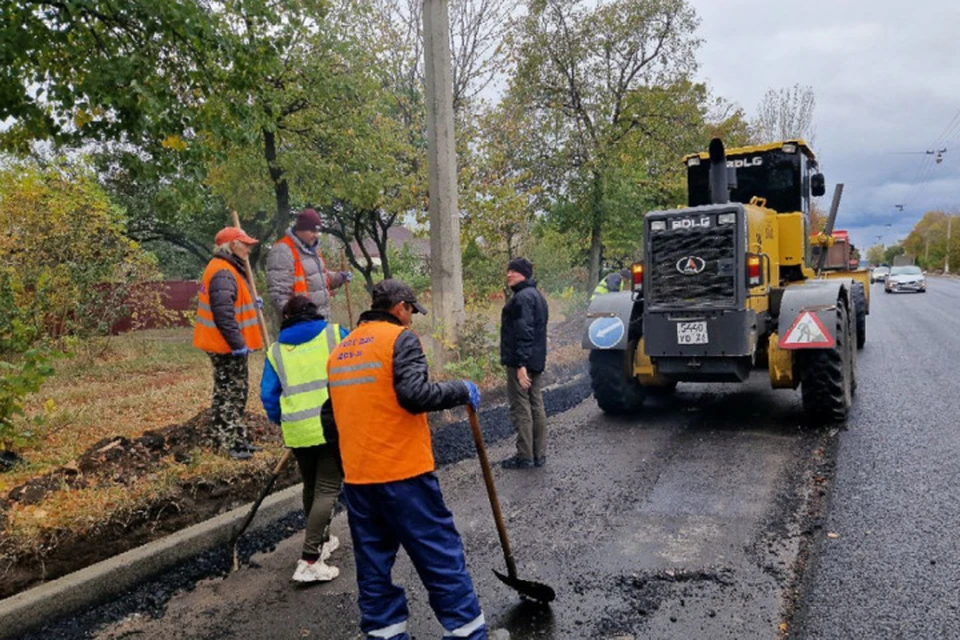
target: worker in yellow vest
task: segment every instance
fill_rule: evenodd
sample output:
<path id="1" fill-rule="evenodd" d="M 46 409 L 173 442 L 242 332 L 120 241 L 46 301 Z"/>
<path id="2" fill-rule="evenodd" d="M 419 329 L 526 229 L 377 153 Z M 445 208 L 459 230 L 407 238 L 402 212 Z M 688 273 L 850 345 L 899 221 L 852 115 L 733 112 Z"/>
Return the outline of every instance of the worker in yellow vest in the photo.
<path id="1" fill-rule="evenodd" d="M 328 361 L 328 379 L 344 471 L 344 499 L 347 509 L 356 565 L 362 630 L 368 639 L 410 640 L 406 630 L 408 611 L 404 590 L 392 582 L 391 571 L 400 546 L 405 549 L 430 595 L 430 604 L 444 630 L 443 637 L 476 640 L 487 639 L 485 620 L 466 565 L 462 541 L 442 496 L 435 470 L 427 413 L 469 403 L 477 410 L 481 397 L 475 384 L 469 381 L 429 382 L 427 361 L 418 337 L 410 328 L 414 313 L 426 313 L 410 286 L 393 279 L 379 282 L 372 291 L 372 309 L 361 314 L 358 327 L 334 349 Z"/>
<path id="2" fill-rule="evenodd" d="M 628 290 L 632 289 L 632 275 L 630 269 L 623 269 L 618 272 L 612 272 L 600 280 L 590 298 L 592 300 L 600 295 L 613 292 Z"/>
<path id="3" fill-rule="evenodd" d="M 306 530 L 301 555 L 292 578 L 296 582 L 304 583 L 329 581 L 339 576 L 339 568 L 325 564 L 328 556 L 340 546 L 337 537 L 328 535 L 333 510 L 340 492 L 343 477 L 337 449 L 336 434 L 324 428 L 321 422 L 321 410 L 328 397 L 326 362 L 331 351 L 347 334 L 338 324 L 329 324 L 318 312 L 317 306 L 305 296 L 293 296 L 283 308 L 281 329 L 278 340 L 269 347 L 261 381 L 261 400 L 268 418 L 281 427 L 284 442 L 296 458 L 303 482 L 303 507 L 306 518 Z"/>
<path id="4" fill-rule="evenodd" d="M 278 313 L 293 295 L 305 295 L 316 304 L 321 315 L 330 318 L 330 295 L 333 290 L 352 280 L 352 274 L 347 271 L 329 271 L 320 250 L 318 238 L 322 227 L 322 221 L 316 210 L 307 208 L 298 214 L 293 225 L 280 240 L 273 245 L 267 257 L 266 272 L 268 295 Z"/>
<path id="5" fill-rule="evenodd" d="M 244 261 L 257 241 L 237 227 L 226 227 L 215 235 L 216 251 L 204 272 L 198 296 L 198 306 L 194 330 L 193 345 L 208 353 L 213 365 L 214 377 L 211 426 L 214 438 L 230 457 L 240 460 L 248 460 L 257 449 L 250 441 L 242 419 L 247 400 L 248 388 L 248 353 L 263 348 L 263 341 L 258 327 L 257 308 L 262 302 L 252 296 L 246 273 Z"/>

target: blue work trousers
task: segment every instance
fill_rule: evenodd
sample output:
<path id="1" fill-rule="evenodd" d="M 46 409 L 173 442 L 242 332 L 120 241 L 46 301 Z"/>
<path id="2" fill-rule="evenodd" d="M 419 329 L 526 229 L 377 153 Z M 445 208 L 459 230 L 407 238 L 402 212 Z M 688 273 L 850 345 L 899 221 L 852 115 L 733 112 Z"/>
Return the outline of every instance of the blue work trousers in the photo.
<path id="1" fill-rule="evenodd" d="M 428 473 L 407 480 L 371 485 L 345 484 L 343 494 L 347 509 L 357 571 L 361 628 L 370 640 L 409 640 L 407 629 L 408 609 L 404 590 L 392 583 L 391 574 L 400 545 L 407 552 L 428 592 L 430 604 L 445 632 L 443 637 L 473 640 L 485 640 L 487 636 L 483 615 L 466 566 L 462 542 L 451 513 L 444 503 L 436 475 Z"/>

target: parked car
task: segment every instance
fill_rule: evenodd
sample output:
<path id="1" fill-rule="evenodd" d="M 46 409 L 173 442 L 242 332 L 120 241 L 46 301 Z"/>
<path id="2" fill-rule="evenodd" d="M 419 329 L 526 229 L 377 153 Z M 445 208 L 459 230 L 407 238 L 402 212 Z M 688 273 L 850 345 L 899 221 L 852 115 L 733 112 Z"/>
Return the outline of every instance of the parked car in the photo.
<path id="1" fill-rule="evenodd" d="M 890 272 L 890 268 L 884 266 L 880 266 L 873 270 L 871 274 L 871 283 L 878 282 L 885 282 Z"/>
<path id="2" fill-rule="evenodd" d="M 908 265 L 906 266 L 893 266 L 885 282 L 884 288 L 886 293 L 905 291 L 913 291 L 922 293 L 926 292 L 926 284 L 925 275 L 919 267 L 914 265 Z"/>

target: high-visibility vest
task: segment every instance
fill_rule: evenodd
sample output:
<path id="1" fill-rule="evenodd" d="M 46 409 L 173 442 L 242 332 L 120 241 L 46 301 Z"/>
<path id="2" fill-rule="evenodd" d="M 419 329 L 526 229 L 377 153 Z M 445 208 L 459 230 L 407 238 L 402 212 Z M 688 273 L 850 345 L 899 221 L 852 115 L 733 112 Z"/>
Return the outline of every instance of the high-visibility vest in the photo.
<path id="1" fill-rule="evenodd" d="M 591 300 L 600 295 L 612 292 L 613 291 L 622 291 L 625 289 L 626 281 L 619 273 L 612 273 L 601 279 L 591 296 Z M 611 288 L 610 283 L 611 276 L 617 275 L 620 279 L 619 287 Z"/>
<path id="2" fill-rule="evenodd" d="M 294 241 L 289 235 L 285 235 L 278 243 L 288 246 L 292 254 L 294 262 L 294 280 L 293 295 L 308 295 L 308 289 L 306 277 L 303 267 L 299 249 Z M 320 265 L 321 273 L 325 276 L 324 281 L 324 285 L 327 289 L 329 294 L 329 277 L 326 273 L 326 269 L 324 260 L 318 245 L 316 250 Z"/>
<path id="3" fill-rule="evenodd" d="M 383 483 L 407 479 L 432 471 L 435 467 L 430 434 L 426 414 L 413 414 L 399 405 L 393 385 L 393 351 L 396 340 L 406 328 L 386 321 L 374 321 L 361 324 L 333 350 L 327 365 L 330 396 L 337 425 L 345 482 L 353 484 Z"/>
<path id="4" fill-rule="evenodd" d="M 285 445 L 291 449 L 321 445 L 326 443 L 320 418 L 322 406 L 328 397 L 326 365 L 330 353 L 340 340 L 340 326 L 332 323 L 310 341 L 295 345 L 276 342 L 268 350 L 267 359 L 274 368 L 281 383 L 282 390 L 280 400 L 282 433 Z"/>
<path id="5" fill-rule="evenodd" d="M 212 278 L 219 272 L 225 270 L 230 272 L 236 280 L 238 293 L 234 306 L 235 317 L 248 349 L 253 350 L 261 349 L 263 345 L 262 337 L 259 331 L 256 306 L 246 281 L 232 263 L 223 258 L 216 257 L 209 262 L 204 272 L 198 296 L 198 306 L 194 330 L 193 346 L 208 352 L 225 354 L 233 351 L 215 324 L 209 294 Z"/>

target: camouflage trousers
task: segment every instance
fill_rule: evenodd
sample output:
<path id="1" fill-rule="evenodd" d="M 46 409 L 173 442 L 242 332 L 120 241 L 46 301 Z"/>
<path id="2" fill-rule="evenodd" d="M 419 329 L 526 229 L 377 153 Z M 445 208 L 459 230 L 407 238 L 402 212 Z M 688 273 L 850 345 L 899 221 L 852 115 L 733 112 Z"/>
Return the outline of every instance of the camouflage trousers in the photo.
<path id="1" fill-rule="evenodd" d="M 211 435 L 222 448 L 228 449 L 248 443 L 247 432 L 242 420 L 248 396 L 248 364 L 246 356 L 234 356 L 230 354 L 209 353 L 213 366 L 213 386 Z"/>

